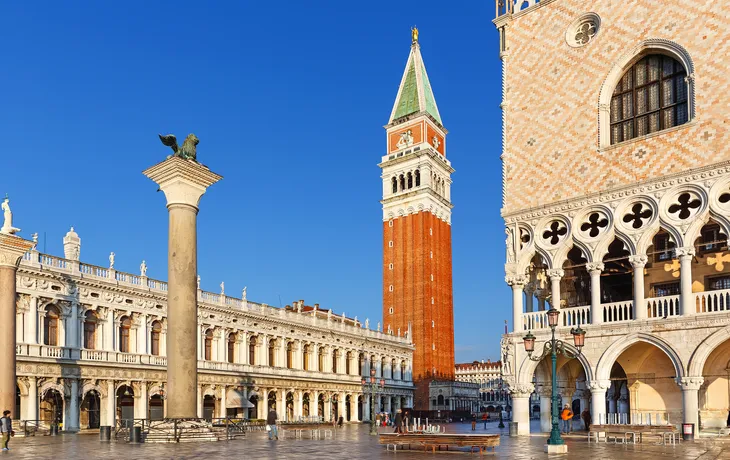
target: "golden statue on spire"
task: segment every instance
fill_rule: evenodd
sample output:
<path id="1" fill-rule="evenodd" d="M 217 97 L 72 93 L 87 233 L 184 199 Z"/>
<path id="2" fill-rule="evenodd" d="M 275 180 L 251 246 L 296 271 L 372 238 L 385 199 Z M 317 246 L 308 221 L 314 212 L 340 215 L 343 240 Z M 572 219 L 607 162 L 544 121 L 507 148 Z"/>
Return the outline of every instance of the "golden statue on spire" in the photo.
<path id="1" fill-rule="evenodd" d="M 416 44 L 418 43 L 418 39 L 419 33 L 418 28 L 415 26 L 411 28 L 412 36 L 412 44 Z"/>

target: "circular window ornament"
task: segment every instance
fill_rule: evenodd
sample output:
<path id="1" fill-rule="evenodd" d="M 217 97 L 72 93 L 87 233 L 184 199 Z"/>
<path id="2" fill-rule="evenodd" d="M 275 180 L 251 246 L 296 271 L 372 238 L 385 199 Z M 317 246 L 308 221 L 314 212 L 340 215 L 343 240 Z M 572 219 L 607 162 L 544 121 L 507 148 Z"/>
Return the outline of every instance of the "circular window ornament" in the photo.
<path id="1" fill-rule="evenodd" d="M 597 14 L 593 13 L 586 13 L 582 15 L 572 23 L 566 32 L 566 41 L 570 46 L 575 48 L 584 46 L 591 42 L 599 32 L 601 20 Z"/>

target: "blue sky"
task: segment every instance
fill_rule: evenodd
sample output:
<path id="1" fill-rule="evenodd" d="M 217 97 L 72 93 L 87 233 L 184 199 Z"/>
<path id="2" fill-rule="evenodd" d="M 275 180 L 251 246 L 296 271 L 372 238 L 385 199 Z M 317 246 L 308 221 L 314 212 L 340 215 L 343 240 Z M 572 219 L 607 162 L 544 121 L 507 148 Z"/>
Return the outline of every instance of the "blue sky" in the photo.
<path id="1" fill-rule="evenodd" d="M 447 155 L 457 171 L 453 176 L 453 273 L 457 362 L 499 357 L 499 337 L 510 314 L 510 292 L 503 280 L 504 236 L 500 215 L 501 70 L 491 1 L 441 2 L 425 0 L 405 13 L 387 1 L 149 2 L 4 2 L 1 6 L 0 134 L 3 153 L 0 192 L 10 194 L 15 224 L 23 229 L 22 235 L 41 234 L 40 249 L 62 255 L 62 237 L 73 224 L 82 239 L 81 258 L 88 263 L 107 266 L 109 252 L 116 252 L 116 269 L 135 273 L 144 258 L 151 278 L 166 279 L 167 214 L 163 195 L 140 172 L 169 155 L 156 133 L 175 133 L 180 140 L 191 131 L 199 137 L 198 159 L 225 178 L 203 196 L 199 218 L 199 269 L 203 289 L 218 292 L 222 280 L 229 295 L 237 295 L 247 285 L 249 299 L 275 305 L 300 299 L 375 322 L 381 319 L 382 249 L 380 159 L 384 153 L 386 125 L 409 51 L 411 25 L 419 25 L 422 52 L 444 124 L 449 131 Z"/>

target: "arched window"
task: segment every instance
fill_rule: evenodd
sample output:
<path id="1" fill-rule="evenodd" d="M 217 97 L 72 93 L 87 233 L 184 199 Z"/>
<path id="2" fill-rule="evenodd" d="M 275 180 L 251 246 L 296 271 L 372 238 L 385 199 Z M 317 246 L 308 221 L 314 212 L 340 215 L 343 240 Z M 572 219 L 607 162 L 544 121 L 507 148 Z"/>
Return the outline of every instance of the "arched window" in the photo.
<path id="1" fill-rule="evenodd" d="M 125 353 L 130 353 L 130 337 L 131 321 L 128 316 L 125 316 L 120 319 L 119 334 L 119 351 Z"/>
<path id="2" fill-rule="evenodd" d="M 272 367 L 274 367 L 276 363 L 275 360 L 275 349 L 276 343 L 273 339 L 269 341 L 268 354 L 268 365 Z"/>
<path id="3" fill-rule="evenodd" d="M 379 378 L 385 378 L 386 362 L 386 360 L 384 356 L 382 359 L 381 357 L 380 374 Z"/>
<path id="4" fill-rule="evenodd" d="M 256 336 L 251 336 L 249 340 L 249 364 L 251 365 L 255 365 L 256 363 L 256 343 L 257 339 Z"/>
<path id="5" fill-rule="evenodd" d="M 401 369 L 401 373 L 400 377 L 403 381 L 405 379 L 406 371 L 406 362 L 407 361 L 403 360 L 400 365 Z"/>
<path id="6" fill-rule="evenodd" d="M 58 325 L 60 314 L 58 308 L 50 304 L 46 309 L 44 324 L 44 345 L 57 346 L 58 344 Z"/>
<path id="7" fill-rule="evenodd" d="M 160 335 L 162 330 L 162 326 L 160 321 L 154 321 L 151 328 L 150 347 L 152 355 L 160 355 Z"/>
<path id="8" fill-rule="evenodd" d="M 415 185 L 416 187 L 420 186 L 420 170 L 417 169 L 415 172 Z"/>
<path id="9" fill-rule="evenodd" d="M 405 190 L 405 179 L 404 175 L 401 174 L 399 178 L 400 185 L 399 190 L 401 191 Z"/>
<path id="10" fill-rule="evenodd" d="M 686 123 L 689 119 L 688 102 L 688 86 L 685 80 L 687 75 L 686 70 L 680 62 L 670 56 L 658 54 L 653 54 L 644 57 L 625 72 L 613 93 L 610 106 L 611 144 L 625 141 Z"/>
<path id="11" fill-rule="evenodd" d="M 235 353 L 235 347 L 237 336 L 235 333 L 231 333 L 228 335 L 227 348 L 227 361 L 230 363 L 234 363 Z"/>
<path id="12" fill-rule="evenodd" d="M 208 361 L 212 360 L 212 351 L 213 333 L 212 329 L 208 329 L 205 333 L 204 352 L 204 359 Z"/>
<path id="13" fill-rule="evenodd" d="M 407 188 L 410 189 L 413 187 L 413 177 L 411 172 L 408 172 L 407 175 Z"/>
<path id="14" fill-rule="evenodd" d="M 293 368 L 293 342 L 288 342 L 286 346 L 286 350 L 287 358 L 286 362 L 289 369 Z"/>
<path id="15" fill-rule="evenodd" d="M 397 181 L 396 177 L 393 177 L 392 180 L 392 193 L 397 193 Z"/>
<path id="16" fill-rule="evenodd" d="M 350 362 L 352 355 L 350 351 L 349 350 L 346 354 L 345 363 L 345 372 L 348 376 L 349 375 L 351 371 Z"/>
<path id="17" fill-rule="evenodd" d="M 339 352 L 338 350 L 333 350 L 332 355 L 332 370 L 333 374 L 338 372 L 338 368 L 337 364 Z"/>
<path id="18" fill-rule="evenodd" d="M 94 311 L 89 310 L 85 313 L 84 326 L 84 342 L 83 346 L 87 349 L 95 349 L 95 345 L 97 317 Z"/>
<path id="19" fill-rule="evenodd" d="M 391 363 L 391 379 L 395 379 L 397 374 L 396 360 L 392 358 Z"/>
<path id="20" fill-rule="evenodd" d="M 303 369 L 305 370 L 309 370 L 309 363 L 310 345 L 306 343 L 303 347 L 302 360 Z"/>
<path id="21" fill-rule="evenodd" d="M 320 347 L 319 349 L 318 356 L 318 369 L 319 373 L 324 371 L 324 366 L 325 352 L 324 348 Z"/>

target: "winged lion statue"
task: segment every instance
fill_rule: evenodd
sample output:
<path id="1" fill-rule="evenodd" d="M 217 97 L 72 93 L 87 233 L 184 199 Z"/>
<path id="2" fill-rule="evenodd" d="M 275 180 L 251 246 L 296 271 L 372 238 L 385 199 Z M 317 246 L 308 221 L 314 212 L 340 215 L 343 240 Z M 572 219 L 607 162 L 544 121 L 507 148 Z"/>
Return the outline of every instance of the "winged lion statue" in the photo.
<path id="1" fill-rule="evenodd" d="M 196 155 L 196 147 L 199 143 L 199 139 L 195 135 L 191 133 L 185 139 L 181 147 L 178 147 L 177 141 L 175 135 L 170 134 L 166 135 L 159 135 L 161 142 L 165 145 L 171 147 L 174 153 L 174 156 L 180 157 L 184 159 L 189 159 L 197 162 Z"/>

